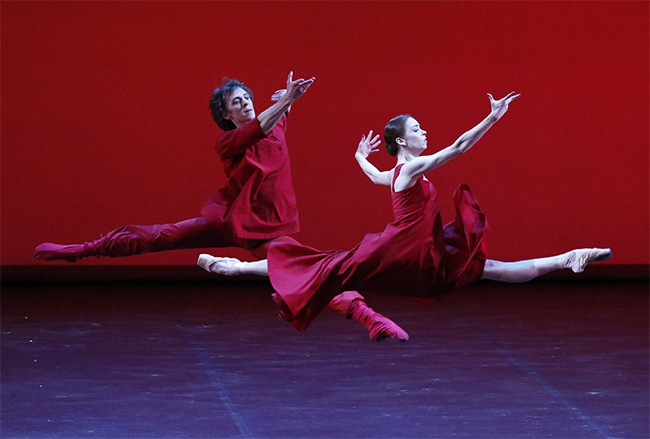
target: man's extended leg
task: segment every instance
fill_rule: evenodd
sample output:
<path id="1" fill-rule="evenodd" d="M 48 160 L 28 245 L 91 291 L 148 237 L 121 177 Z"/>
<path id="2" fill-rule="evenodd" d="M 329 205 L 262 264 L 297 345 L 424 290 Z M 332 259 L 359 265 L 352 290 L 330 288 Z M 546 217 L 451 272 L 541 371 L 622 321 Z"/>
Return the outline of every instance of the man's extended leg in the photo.
<path id="1" fill-rule="evenodd" d="M 50 243 L 44 243 L 35 248 L 35 257 L 44 260 L 65 260 L 69 262 L 74 262 L 84 257 L 95 256 L 121 257 L 176 249 L 226 247 L 246 247 L 248 240 L 235 238 L 216 227 L 203 217 L 199 217 L 174 223 L 153 225 L 127 225 L 114 230 L 97 240 L 81 244 L 67 245 L 62 245 Z"/>

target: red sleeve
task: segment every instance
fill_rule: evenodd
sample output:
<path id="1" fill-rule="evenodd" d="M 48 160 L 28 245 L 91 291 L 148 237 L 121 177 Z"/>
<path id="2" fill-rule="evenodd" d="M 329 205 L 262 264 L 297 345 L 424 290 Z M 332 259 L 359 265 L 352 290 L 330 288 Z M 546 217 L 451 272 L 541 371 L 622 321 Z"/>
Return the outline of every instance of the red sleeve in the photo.
<path id="1" fill-rule="evenodd" d="M 245 123 L 236 129 L 224 132 L 218 139 L 215 147 L 217 152 L 221 158 L 227 158 L 239 155 L 245 153 L 246 149 L 254 145 L 260 140 L 266 137 L 259 124 L 259 122 L 256 118 Z"/>

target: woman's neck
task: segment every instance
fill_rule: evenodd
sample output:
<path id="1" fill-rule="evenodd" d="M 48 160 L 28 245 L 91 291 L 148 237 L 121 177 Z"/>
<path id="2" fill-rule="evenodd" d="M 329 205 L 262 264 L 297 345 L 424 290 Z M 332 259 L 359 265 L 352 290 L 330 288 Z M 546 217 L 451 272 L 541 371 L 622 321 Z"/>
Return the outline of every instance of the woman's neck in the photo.
<path id="1" fill-rule="evenodd" d="M 412 153 L 402 148 L 398 151 L 397 158 L 397 164 L 407 163 L 415 158 L 416 158 Z"/>

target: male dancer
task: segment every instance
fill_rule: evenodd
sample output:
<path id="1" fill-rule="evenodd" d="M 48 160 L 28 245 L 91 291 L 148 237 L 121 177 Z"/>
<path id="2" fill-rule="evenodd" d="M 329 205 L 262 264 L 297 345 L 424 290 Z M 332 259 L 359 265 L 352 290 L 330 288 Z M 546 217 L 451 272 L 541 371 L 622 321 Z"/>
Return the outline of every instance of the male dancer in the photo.
<path id="1" fill-rule="evenodd" d="M 265 259 L 270 243 L 274 240 L 300 231 L 295 195 L 292 187 L 289 157 L 285 137 L 287 115 L 293 103 L 302 96 L 313 83 L 315 78 L 293 80 L 291 71 L 287 77 L 286 88 L 275 93 L 271 99 L 277 102 L 257 116 L 254 109 L 252 91 L 241 82 L 231 79 L 215 90 L 209 105 L 214 120 L 224 132 L 217 140 L 215 148 L 221 159 L 228 182 L 205 205 L 201 212 L 202 216 L 175 223 L 151 225 L 127 225 L 114 230 L 97 240 L 81 244 L 65 245 L 43 243 L 35 248 L 35 257 L 42 260 L 62 260 L 74 262 L 85 257 L 120 257 L 176 249 L 222 247 L 237 247 L 245 249 L 258 259 Z M 330 307 L 364 324 L 370 332 L 370 337 L 374 339 L 389 337 L 404 339 L 408 337 L 397 325 L 366 306 L 362 296 L 353 292 L 347 292 L 332 300 Z"/>

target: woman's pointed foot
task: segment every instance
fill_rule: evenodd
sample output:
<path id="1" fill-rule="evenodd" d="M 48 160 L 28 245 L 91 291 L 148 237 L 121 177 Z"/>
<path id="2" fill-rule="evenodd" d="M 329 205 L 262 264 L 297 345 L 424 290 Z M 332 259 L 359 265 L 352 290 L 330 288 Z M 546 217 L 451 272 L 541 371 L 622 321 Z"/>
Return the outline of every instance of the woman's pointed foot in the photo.
<path id="1" fill-rule="evenodd" d="M 583 272 L 586 266 L 590 263 L 603 261 L 612 257 L 611 249 L 590 248 L 592 249 L 577 249 L 568 253 L 566 264 L 566 268 L 570 268 L 575 273 Z"/>
<path id="2" fill-rule="evenodd" d="M 217 257 L 207 254 L 200 254 L 197 261 L 197 265 L 198 265 L 207 271 L 221 275 L 232 276 L 240 275 L 243 264 L 241 261 L 235 258 L 223 257 Z"/>

